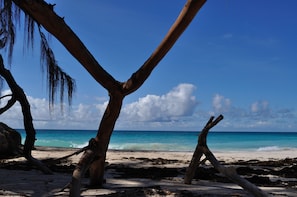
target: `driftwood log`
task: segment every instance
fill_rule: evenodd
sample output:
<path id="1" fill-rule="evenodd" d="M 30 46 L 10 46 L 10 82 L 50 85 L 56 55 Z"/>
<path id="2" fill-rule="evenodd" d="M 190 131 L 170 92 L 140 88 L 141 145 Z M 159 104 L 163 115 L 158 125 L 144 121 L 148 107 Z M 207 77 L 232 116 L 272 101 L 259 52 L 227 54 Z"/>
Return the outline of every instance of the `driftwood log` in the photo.
<path id="1" fill-rule="evenodd" d="M 237 184 L 250 193 L 254 196 L 261 197 L 268 196 L 267 194 L 255 185 L 238 175 L 235 168 L 231 167 L 225 167 L 222 165 L 220 163 L 209 149 L 207 145 L 207 136 L 210 129 L 223 119 L 223 115 L 219 115 L 214 121 L 214 117 L 212 116 L 207 123 L 201 132 L 198 139 L 198 143 L 189 166 L 187 169 L 184 180 L 185 185 L 186 184 L 191 184 L 193 178 L 196 171 L 196 170 L 200 164 L 204 162 L 205 161 L 200 161 L 203 154 L 204 154 L 206 158 L 205 159 L 209 161 L 214 167 L 215 169 Z"/>
<path id="2" fill-rule="evenodd" d="M 31 114 L 30 105 L 22 88 L 17 84 L 9 70 L 7 70 L 4 66 L 3 60 L 1 54 L 0 55 L 0 74 L 6 81 L 11 90 L 12 94 L 11 93 L 11 98 L 4 107 L 0 109 L 0 114 L 3 113 L 11 107 L 12 107 L 15 102 L 17 101 L 20 103 L 22 111 L 24 127 L 26 132 L 26 138 L 25 140 L 23 154 L 26 159 L 45 173 L 48 174 L 52 174 L 51 170 L 45 165 L 40 161 L 32 156 L 31 152 L 34 147 L 36 133 L 35 129 L 33 125 L 33 119 Z"/>

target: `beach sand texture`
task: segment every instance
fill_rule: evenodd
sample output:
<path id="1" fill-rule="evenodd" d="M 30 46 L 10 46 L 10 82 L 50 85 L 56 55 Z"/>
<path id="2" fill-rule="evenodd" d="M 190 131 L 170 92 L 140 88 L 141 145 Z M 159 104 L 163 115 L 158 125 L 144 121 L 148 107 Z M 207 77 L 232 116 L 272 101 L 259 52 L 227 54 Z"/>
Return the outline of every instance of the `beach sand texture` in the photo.
<path id="1" fill-rule="evenodd" d="M 102 189 L 87 189 L 88 178 L 84 178 L 82 184 L 82 196 L 185 196 L 252 196 L 239 186 L 229 181 L 224 177 L 215 171 L 208 162 L 197 170 L 197 175 L 190 186 L 183 183 L 183 177 L 191 159 L 193 153 L 189 152 L 177 152 L 125 151 L 109 150 L 107 154 L 106 177 L 106 183 Z M 297 196 L 297 179 L 296 175 L 297 171 L 297 152 L 290 150 L 282 150 L 284 151 L 238 152 L 214 152 L 214 154 L 221 163 L 227 166 L 231 165 L 237 167 L 238 173 L 257 185 L 268 194 L 272 196 Z M 6 160 L 2 160 L 0 164 L 0 196 L 69 196 L 69 188 L 63 189 L 70 181 L 72 171 L 81 156 L 80 154 L 71 157 L 59 164 L 50 167 L 54 171 L 54 175 L 45 175 L 41 172 L 27 165 L 26 160 L 21 158 Z M 41 147 L 37 147 L 33 152 L 33 156 L 41 160 L 51 158 L 59 158 L 72 153 L 77 149 Z"/>

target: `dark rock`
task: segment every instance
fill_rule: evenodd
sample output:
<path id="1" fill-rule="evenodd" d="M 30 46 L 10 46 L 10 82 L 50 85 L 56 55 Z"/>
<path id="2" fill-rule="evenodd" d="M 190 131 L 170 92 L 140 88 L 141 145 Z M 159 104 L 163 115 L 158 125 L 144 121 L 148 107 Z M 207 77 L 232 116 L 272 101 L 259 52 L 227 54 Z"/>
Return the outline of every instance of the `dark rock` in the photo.
<path id="1" fill-rule="evenodd" d="M 18 154 L 21 146 L 21 135 L 15 130 L 9 127 L 5 124 L 1 122 L 0 123 L 0 158 L 6 158 L 12 156 L 14 156 Z"/>

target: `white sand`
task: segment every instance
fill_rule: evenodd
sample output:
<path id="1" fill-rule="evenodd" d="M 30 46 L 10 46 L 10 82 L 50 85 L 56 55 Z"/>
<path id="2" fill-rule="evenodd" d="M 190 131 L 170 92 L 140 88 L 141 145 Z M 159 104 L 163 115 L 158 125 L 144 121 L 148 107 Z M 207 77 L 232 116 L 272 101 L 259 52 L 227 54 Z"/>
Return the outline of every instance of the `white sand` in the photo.
<path id="1" fill-rule="evenodd" d="M 34 170 L 29 171 L 0 169 L 0 196 L 7 196 L 68 196 L 67 190 L 60 191 L 71 179 L 71 175 L 62 173 L 56 173 L 53 175 L 43 175 L 40 171 Z M 174 191 L 179 190 L 195 192 L 197 194 L 206 194 L 210 195 L 221 194 L 238 194 L 238 196 L 250 196 L 235 184 L 217 183 L 206 181 L 199 181 L 195 182 L 191 185 L 184 185 L 182 182 L 182 176 L 173 180 L 166 180 L 154 181 L 147 179 L 130 179 L 128 180 L 118 179 L 111 174 L 107 178 L 106 189 L 88 189 L 83 192 L 81 196 L 91 196 L 115 193 L 119 187 L 127 188 L 131 187 L 142 188 L 157 185 L 164 189 L 173 191 L 166 196 L 175 196 Z M 110 164 L 123 164 L 127 163 L 136 167 L 146 167 L 150 166 L 165 167 L 187 167 L 192 157 L 192 152 L 161 152 L 139 151 L 122 151 L 110 150 L 107 154 L 107 162 Z M 241 160 L 276 160 L 288 158 L 297 158 L 297 151 L 287 150 L 278 151 L 232 152 L 213 152 L 219 161 L 231 162 Z M 67 155 L 73 153 L 76 149 L 69 149 L 38 147 L 38 150 L 33 150 L 33 156 L 39 159 L 50 158 L 59 158 Z M 286 188 L 275 187 L 271 188 L 261 188 L 275 195 L 290 196 L 294 196 L 296 191 L 287 190 Z M 153 160 L 158 158 L 170 160 L 176 160 L 181 161 L 171 164 L 153 163 L 144 161 L 152 159 Z M 71 163 L 77 163 L 82 154 L 71 157 Z M 11 160 L 9 162 L 25 160 L 22 158 Z M 87 178 L 82 181 L 88 183 Z M 157 194 L 152 196 L 158 196 Z"/>

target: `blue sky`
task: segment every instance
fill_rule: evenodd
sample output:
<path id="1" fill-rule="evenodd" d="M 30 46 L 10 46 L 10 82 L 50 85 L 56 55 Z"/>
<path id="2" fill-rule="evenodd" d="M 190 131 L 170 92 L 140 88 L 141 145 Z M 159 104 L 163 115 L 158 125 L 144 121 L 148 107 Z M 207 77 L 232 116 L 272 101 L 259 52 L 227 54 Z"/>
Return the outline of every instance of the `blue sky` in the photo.
<path id="1" fill-rule="evenodd" d="M 213 129 L 221 131 L 297 131 L 297 94 L 296 90 L 297 58 L 297 0 L 287 0 L 281 3 L 275 0 L 269 1 L 208 0 L 189 27 L 139 90 L 125 98 L 121 114 L 115 129 L 150 130 L 201 130 L 211 115 L 217 116 L 222 113 L 225 118 Z M 59 1 L 52 0 L 51 3 L 56 3 L 55 10 L 76 33 L 102 66 L 119 81 L 125 81 L 138 69 L 156 48 L 178 15 L 185 2 L 166 0 L 135 1 L 129 0 L 124 1 L 104 0 L 78 1 L 74 2 L 69 0 Z M 53 112 L 49 112 L 45 76 L 41 74 L 39 63 L 39 42 L 37 38 L 35 50 L 24 53 L 22 29 L 20 27 L 10 69 L 16 80 L 23 88 L 29 99 L 36 128 L 63 129 L 97 129 L 108 99 L 107 93 L 62 46 L 55 38 L 51 36 L 50 43 L 58 61 L 62 68 L 76 80 L 77 87 L 72 106 L 60 113 L 59 102 Z M 15 107 L 0 116 L 1 120 L 16 128 L 22 128 L 22 119 L 20 108 L 17 104 Z M 8 88 L 4 86 L 3 94 L 9 92 Z M 6 62 L 5 52 L 1 51 Z"/>

